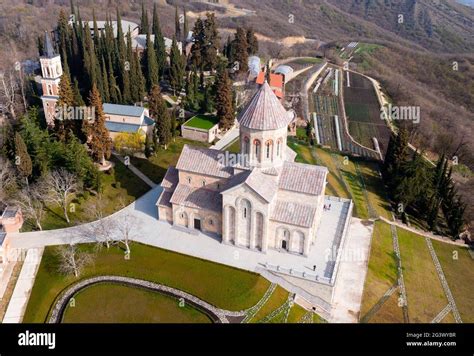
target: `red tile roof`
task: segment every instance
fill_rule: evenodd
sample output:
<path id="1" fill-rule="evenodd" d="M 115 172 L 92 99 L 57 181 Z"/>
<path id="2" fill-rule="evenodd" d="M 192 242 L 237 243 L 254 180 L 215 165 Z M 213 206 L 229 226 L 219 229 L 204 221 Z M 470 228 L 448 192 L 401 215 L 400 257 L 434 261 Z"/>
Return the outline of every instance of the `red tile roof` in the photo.
<path id="1" fill-rule="evenodd" d="M 270 84 L 269 82 L 270 87 L 281 88 L 282 90 L 283 86 L 283 76 L 284 75 L 271 73 L 270 76 Z M 263 71 L 258 74 L 256 81 L 256 83 L 260 85 L 264 83 L 266 78 L 265 73 Z"/>

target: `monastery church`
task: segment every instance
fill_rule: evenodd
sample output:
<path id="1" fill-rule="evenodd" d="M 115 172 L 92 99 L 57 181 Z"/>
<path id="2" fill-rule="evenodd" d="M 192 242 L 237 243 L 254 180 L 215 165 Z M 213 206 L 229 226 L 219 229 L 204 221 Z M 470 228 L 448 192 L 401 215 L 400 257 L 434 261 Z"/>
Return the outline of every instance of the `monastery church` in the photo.
<path id="1" fill-rule="evenodd" d="M 169 168 L 161 185 L 163 190 L 156 204 L 159 218 L 181 228 L 194 229 L 220 236 L 223 243 L 250 249 L 264 253 L 269 249 L 307 256 L 317 237 L 316 233 L 321 220 L 324 202 L 324 195 L 328 171 L 326 167 L 295 163 L 296 153 L 287 146 L 287 129 L 292 117 L 284 108 L 266 81 L 258 90 L 238 117 L 241 150 L 240 154 L 245 160 L 222 159 L 232 155 L 223 151 L 185 145 L 176 166 Z"/>

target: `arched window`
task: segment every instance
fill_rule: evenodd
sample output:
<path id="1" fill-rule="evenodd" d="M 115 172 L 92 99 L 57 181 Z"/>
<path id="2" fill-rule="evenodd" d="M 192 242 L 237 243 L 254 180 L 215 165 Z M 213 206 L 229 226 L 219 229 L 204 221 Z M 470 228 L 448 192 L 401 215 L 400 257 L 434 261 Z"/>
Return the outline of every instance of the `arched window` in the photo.
<path id="1" fill-rule="evenodd" d="M 202 180 L 202 186 L 204 187 L 206 185 L 206 181 L 204 180 Z"/>
<path id="2" fill-rule="evenodd" d="M 246 218 L 247 216 L 247 209 L 245 206 L 243 212 L 243 217 Z"/>
<path id="3" fill-rule="evenodd" d="M 244 137 L 244 154 L 247 154 L 248 156 L 250 149 L 250 141 L 248 137 Z"/>
<path id="4" fill-rule="evenodd" d="M 191 184 L 192 179 L 190 178 L 192 177 L 189 177 L 187 178 L 188 184 Z"/>
<path id="5" fill-rule="evenodd" d="M 281 147 L 282 141 L 280 138 L 277 142 L 277 156 L 279 157 L 281 154 Z"/>
<path id="6" fill-rule="evenodd" d="M 260 141 L 258 140 L 254 140 L 255 152 L 255 156 L 259 161 L 260 159 Z"/>
<path id="7" fill-rule="evenodd" d="M 266 157 L 268 160 L 271 156 L 271 147 L 273 146 L 273 142 L 270 140 L 266 142 Z"/>

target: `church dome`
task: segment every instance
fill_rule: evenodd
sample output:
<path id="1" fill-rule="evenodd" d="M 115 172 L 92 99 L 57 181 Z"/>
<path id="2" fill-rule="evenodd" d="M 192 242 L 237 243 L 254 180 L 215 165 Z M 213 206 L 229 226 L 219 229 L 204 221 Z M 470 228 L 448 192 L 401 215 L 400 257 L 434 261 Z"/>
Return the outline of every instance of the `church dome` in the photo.
<path id="1" fill-rule="evenodd" d="M 274 130 L 285 127 L 289 124 L 289 116 L 287 112 L 266 81 L 252 98 L 247 106 L 243 110 L 239 116 L 238 121 L 241 127 L 259 130 Z"/>

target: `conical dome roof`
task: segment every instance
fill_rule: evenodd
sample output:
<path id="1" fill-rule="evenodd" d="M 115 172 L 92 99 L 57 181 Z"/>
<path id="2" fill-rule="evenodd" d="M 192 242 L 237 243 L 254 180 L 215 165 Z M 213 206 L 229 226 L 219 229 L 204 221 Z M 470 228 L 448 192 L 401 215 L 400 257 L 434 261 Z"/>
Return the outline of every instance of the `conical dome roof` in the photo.
<path id="1" fill-rule="evenodd" d="M 241 127 L 260 130 L 274 130 L 287 126 L 289 122 L 289 116 L 287 112 L 266 81 L 252 98 L 248 104 L 238 117 L 238 120 Z"/>

